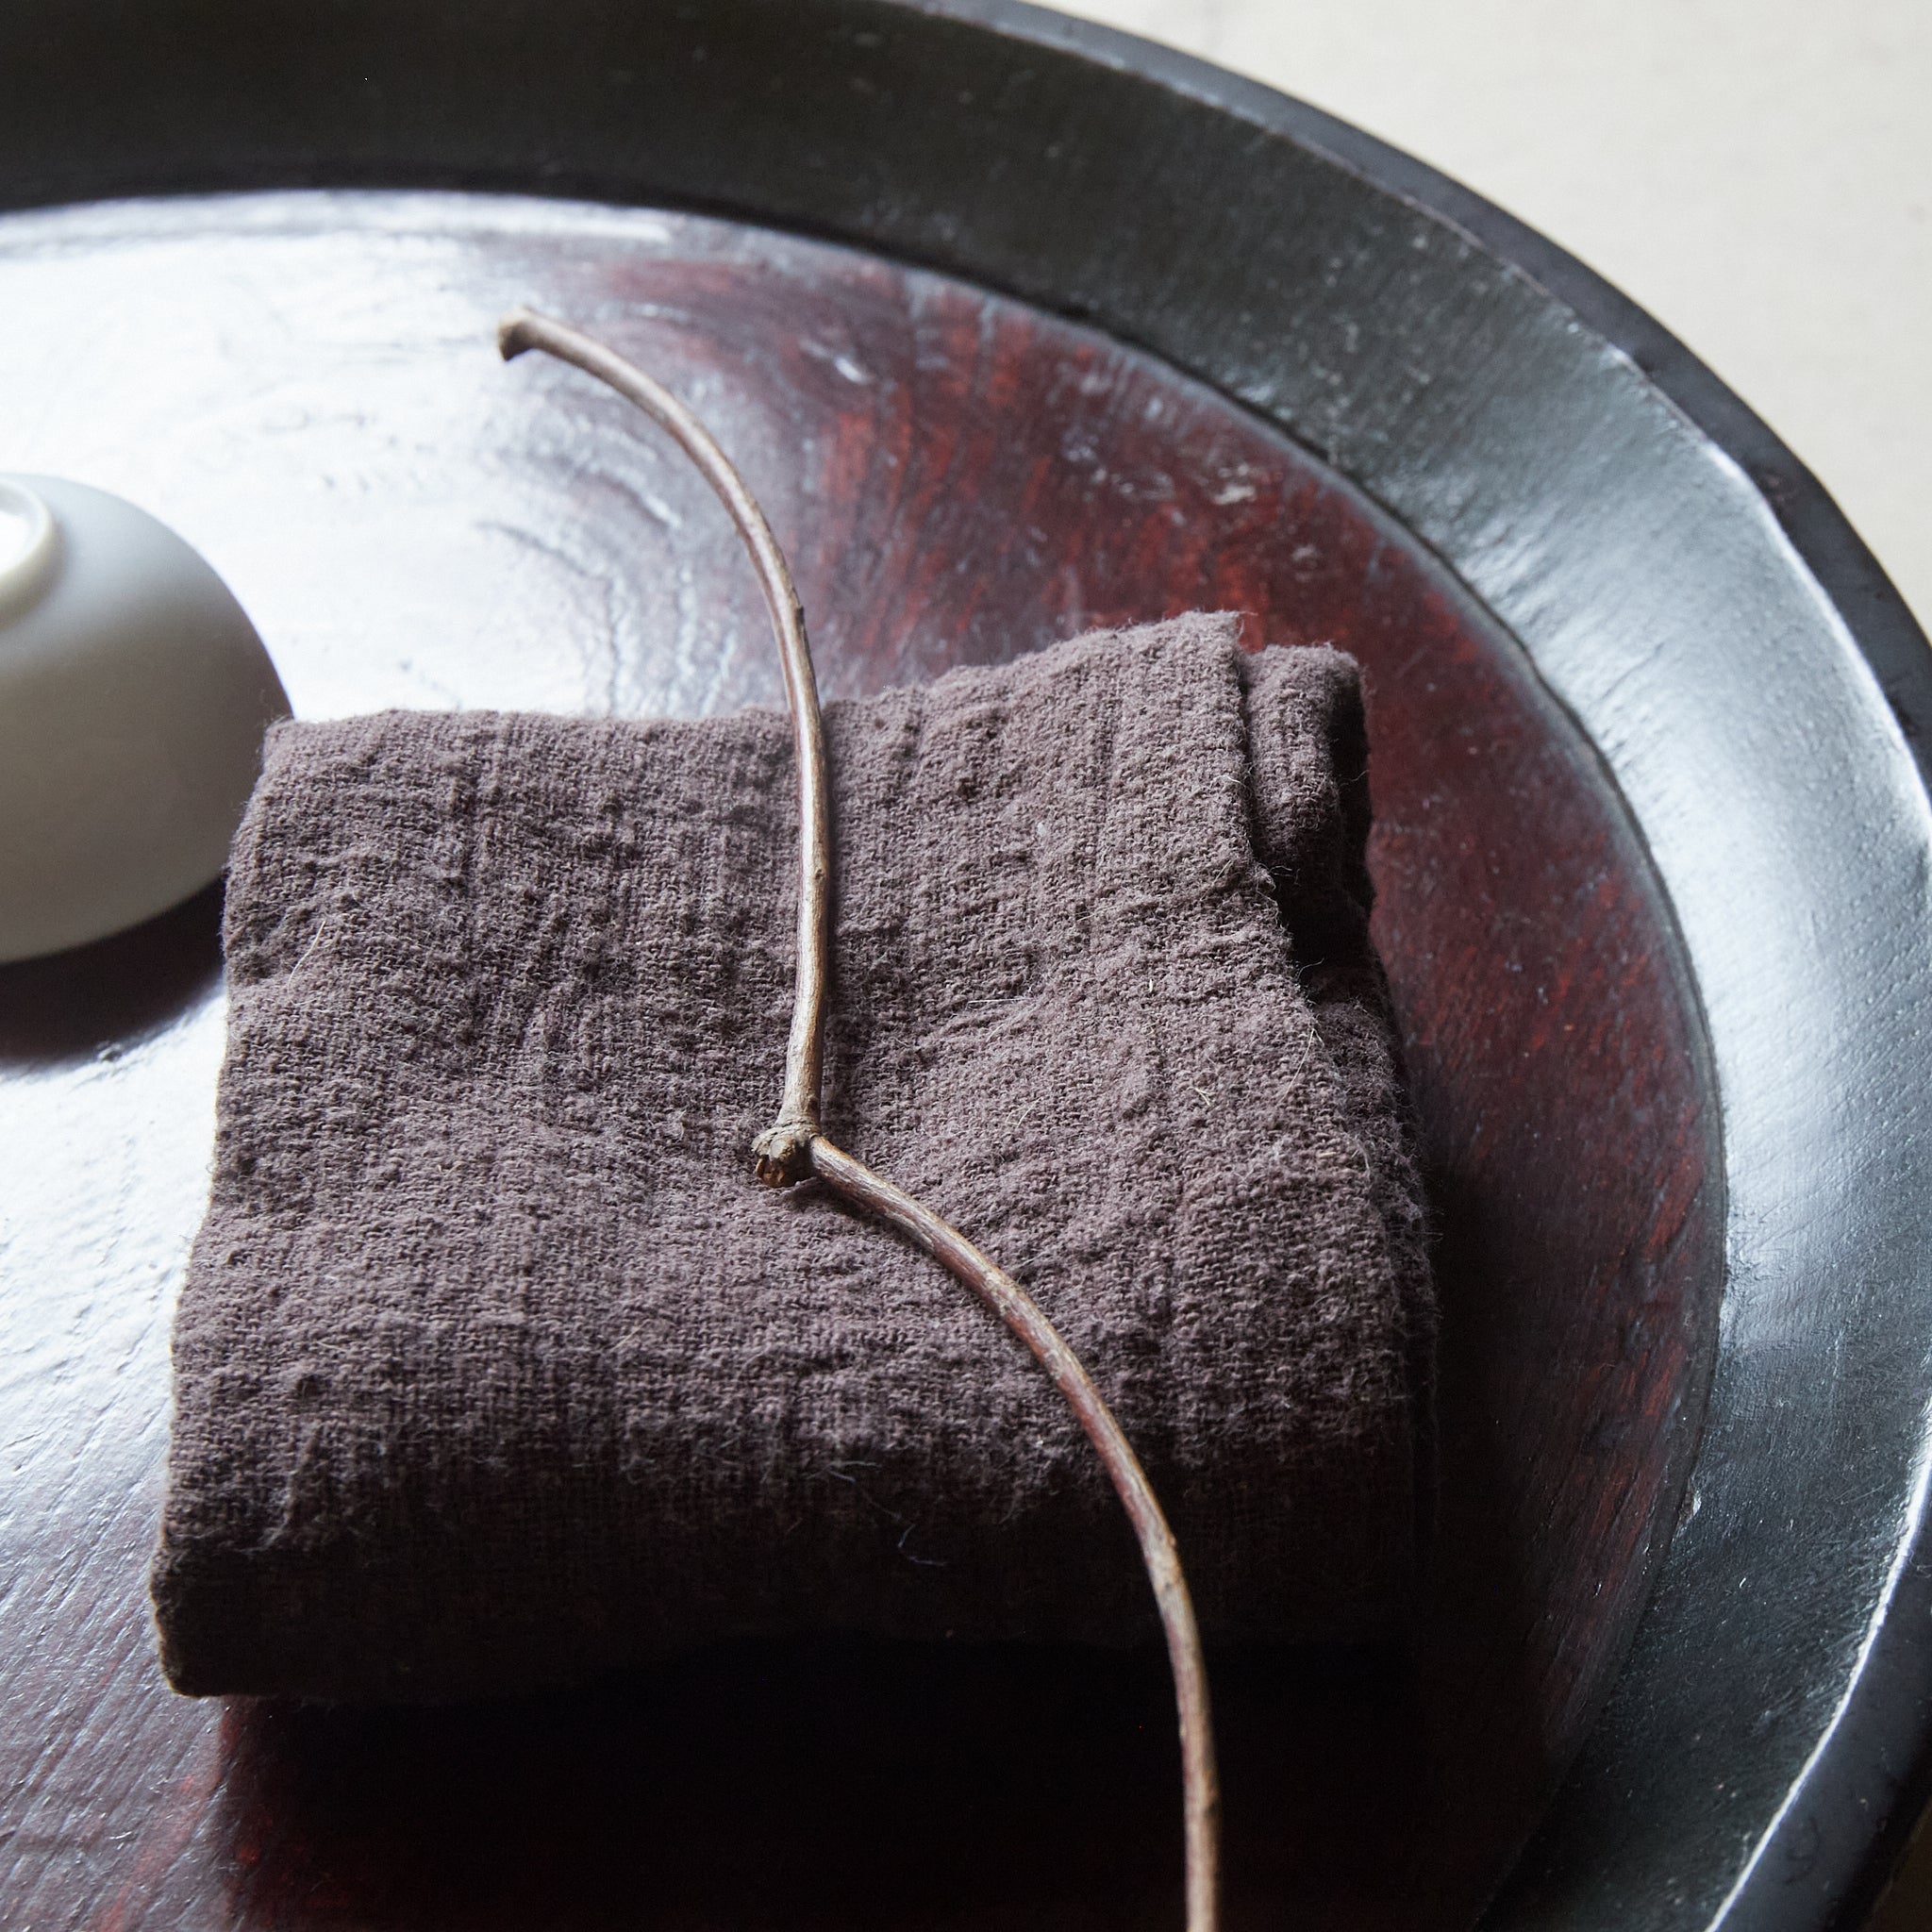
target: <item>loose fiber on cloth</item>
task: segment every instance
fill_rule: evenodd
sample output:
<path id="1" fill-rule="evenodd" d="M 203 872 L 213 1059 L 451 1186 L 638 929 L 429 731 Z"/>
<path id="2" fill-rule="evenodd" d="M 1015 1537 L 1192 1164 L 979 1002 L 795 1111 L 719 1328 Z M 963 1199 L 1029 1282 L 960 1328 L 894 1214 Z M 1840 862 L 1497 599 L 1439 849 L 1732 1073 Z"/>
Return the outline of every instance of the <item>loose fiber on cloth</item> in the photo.
<path id="1" fill-rule="evenodd" d="M 354 1700 L 453 1698 L 514 1690 L 732 1634 L 839 1628 L 911 1636 L 1136 1641 L 1158 1628 L 1131 1535 L 1087 1441 L 1024 1348 L 937 1265 L 810 1185 L 782 1193 L 756 1182 L 747 1150 L 775 1107 L 791 1006 L 797 824 L 788 724 L 764 711 L 697 723 L 408 712 L 277 728 L 234 853 L 225 911 L 229 1014 L 212 1191 L 178 1308 L 170 1489 L 153 1585 L 165 1666 L 178 1689 Z M 1356 667 L 1324 648 L 1241 653 L 1232 619 L 1192 616 L 827 708 L 839 873 L 825 1124 L 833 1137 L 923 1197 L 1029 1285 L 1109 1399 L 1169 1509 L 1210 1639 L 1374 1636 L 1398 1624 L 1411 1578 L 1426 1448 L 1432 1306 L 1382 977 L 1367 941 L 1365 743 Z"/>

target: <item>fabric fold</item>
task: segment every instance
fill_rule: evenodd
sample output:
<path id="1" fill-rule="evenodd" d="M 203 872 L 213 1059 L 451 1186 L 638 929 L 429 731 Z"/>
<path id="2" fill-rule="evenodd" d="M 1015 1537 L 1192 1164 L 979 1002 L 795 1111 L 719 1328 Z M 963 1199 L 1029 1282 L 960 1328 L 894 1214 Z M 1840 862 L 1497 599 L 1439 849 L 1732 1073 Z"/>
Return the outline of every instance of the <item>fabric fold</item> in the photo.
<path id="1" fill-rule="evenodd" d="M 229 1011 L 212 1192 L 178 1309 L 169 1491 L 153 1586 L 164 1663 L 177 1689 L 361 1701 L 495 1695 L 732 1635 L 836 1628 L 900 1636 L 1138 1641 L 1156 1628 L 1131 1538 L 1085 1439 L 1025 1351 L 935 1265 L 810 1186 L 777 1194 L 754 1180 L 747 1149 L 775 1105 L 790 1014 L 796 822 L 786 721 L 751 712 L 697 723 L 412 712 L 276 728 L 234 854 L 225 912 Z M 1274 1641 L 1385 1635 L 1401 1624 L 1416 1559 L 1434 1324 L 1422 1221 L 1385 987 L 1368 938 L 1366 756 L 1356 667 L 1329 649 L 1241 653 L 1233 619 L 1196 615 L 827 708 L 839 875 L 826 1128 L 953 1221 L 1030 1287 L 1111 1402 L 1170 1511 L 1209 1638 Z"/>

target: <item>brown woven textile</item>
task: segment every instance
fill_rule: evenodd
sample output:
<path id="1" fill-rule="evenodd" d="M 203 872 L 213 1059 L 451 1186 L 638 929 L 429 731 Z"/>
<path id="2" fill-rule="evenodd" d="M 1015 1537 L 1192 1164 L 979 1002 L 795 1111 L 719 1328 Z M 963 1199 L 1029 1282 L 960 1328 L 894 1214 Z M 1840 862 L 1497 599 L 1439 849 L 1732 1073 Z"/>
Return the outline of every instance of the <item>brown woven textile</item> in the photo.
<path id="1" fill-rule="evenodd" d="M 774 1107 L 789 1021 L 796 826 L 787 724 L 755 712 L 692 724 L 400 713 L 277 729 L 234 854 L 225 917 L 230 1012 L 213 1191 L 177 1314 L 171 1484 L 153 1586 L 167 1672 L 179 1689 L 372 1700 L 501 1693 L 730 1634 L 835 1627 L 909 1635 L 1136 1641 L 1157 1627 L 1129 1532 L 1088 1444 L 1030 1357 L 939 1267 L 810 1187 L 779 1194 L 754 1181 L 747 1147 Z M 1367 1636 L 1400 1621 L 1414 1558 L 1432 1309 L 1381 977 L 1367 943 L 1365 756 L 1356 667 L 1327 649 L 1241 653 L 1231 619 L 1190 617 L 828 709 L 840 874 L 825 1123 L 834 1136 L 947 1215 L 1031 1286 L 1108 1395 L 1170 1509 L 1208 1635 L 1242 1639 Z"/>

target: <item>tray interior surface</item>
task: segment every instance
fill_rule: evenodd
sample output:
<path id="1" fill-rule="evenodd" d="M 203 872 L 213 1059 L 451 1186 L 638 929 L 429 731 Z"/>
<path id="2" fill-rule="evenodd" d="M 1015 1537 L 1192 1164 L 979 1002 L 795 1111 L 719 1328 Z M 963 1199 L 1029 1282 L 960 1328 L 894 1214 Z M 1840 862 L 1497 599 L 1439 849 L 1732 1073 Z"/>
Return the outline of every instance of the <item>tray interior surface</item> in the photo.
<path id="1" fill-rule="evenodd" d="M 1440 1223 L 1444 1339 L 1440 1554 L 1415 1652 L 1218 1658 L 1235 1923 L 1276 1924 L 1289 1905 L 1367 1925 L 1465 1923 L 1523 1840 L 1609 1689 L 1679 1507 L 1704 1398 L 1723 1262 L 1714 1120 L 1694 1001 L 1656 879 L 1599 758 L 1505 633 L 1408 533 L 1291 441 L 1156 359 L 1009 299 L 845 248 L 694 216 L 481 196 L 325 193 L 75 207 L 0 221 L 0 295 L 13 366 L 8 467 L 75 475 L 142 502 L 202 547 L 252 611 L 303 716 L 415 705 L 697 714 L 781 696 L 755 587 L 705 487 L 614 402 L 567 372 L 496 361 L 494 316 L 525 300 L 600 331 L 697 405 L 745 470 L 794 562 L 829 693 L 858 692 L 1019 653 L 1080 629 L 1203 607 L 1241 609 L 1250 642 L 1334 641 L 1362 658 L 1371 692 L 1379 939 L 1396 992 Z M 1116 1924 L 1178 1891 L 1172 1753 L 1158 1657 L 896 1651 L 842 1641 L 720 1652 L 559 1700 L 422 1718 L 195 1706 L 170 1697 L 153 1664 L 142 1588 L 166 1433 L 166 1316 L 203 1197 L 221 1025 L 213 892 L 119 941 L 0 974 L 0 1160 L 9 1179 L 0 1341 L 15 1468 L 0 1509 L 0 1558 L 20 1583 L 0 1601 L 0 1746 L 31 1773 L 5 1800 L 10 1917 L 244 1924 L 614 1924 L 650 1896 L 680 1925 Z"/>

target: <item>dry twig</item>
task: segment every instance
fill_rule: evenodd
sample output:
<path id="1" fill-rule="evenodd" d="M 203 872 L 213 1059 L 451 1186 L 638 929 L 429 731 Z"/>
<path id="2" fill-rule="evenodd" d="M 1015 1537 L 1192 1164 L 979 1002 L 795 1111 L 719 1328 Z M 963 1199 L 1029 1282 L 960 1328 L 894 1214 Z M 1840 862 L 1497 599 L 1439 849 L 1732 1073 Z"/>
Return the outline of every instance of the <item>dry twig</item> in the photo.
<path id="1" fill-rule="evenodd" d="M 783 1187 L 815 1174 L 841 1195 L 901 1232 L 957 1276 L 1026 1343 L 1058 1388 L 1092 1442 L 1132 1522 L 1159 1610 L 1176 1692 L 1184 1783 L 1188 1932 L 1214 1932 L 1218 1924 L 1218 1788 L 1205 1665 L 1191 1601 L 1171 1530 L 1138 1457 L 1081 1363 L 1025 1290 L 958 1232 L 905 1191 L 830 1142 L 818 1124 L 829 958 L 832 873 L 829 795 L 823 726 L 802 610 L 786 561 L 759 508 L 720 446 L 695 417 L 668 391 L 596 341 L 526 308 L 507 314 L 499 327 L 499 345 L 506 360 L 537 347 L 596 376 L 645 411 L 691 456 L 724 502 L 754 559 L 778 637 L 796 750 L 801 825 L 797 965 L 783 1097 L 775 1121 L 754 1143 L 758 1173 L 768 1183 Z"/>

